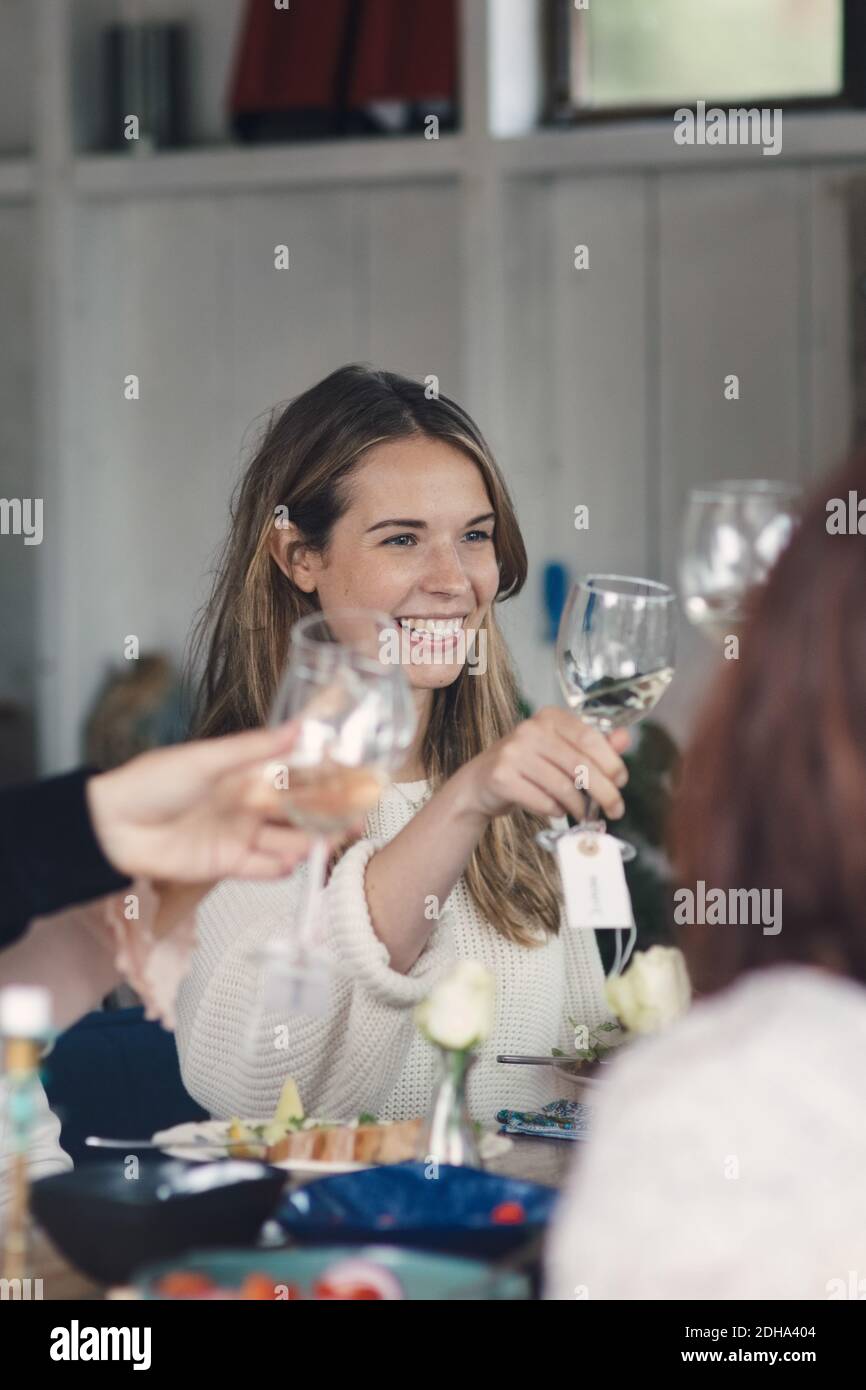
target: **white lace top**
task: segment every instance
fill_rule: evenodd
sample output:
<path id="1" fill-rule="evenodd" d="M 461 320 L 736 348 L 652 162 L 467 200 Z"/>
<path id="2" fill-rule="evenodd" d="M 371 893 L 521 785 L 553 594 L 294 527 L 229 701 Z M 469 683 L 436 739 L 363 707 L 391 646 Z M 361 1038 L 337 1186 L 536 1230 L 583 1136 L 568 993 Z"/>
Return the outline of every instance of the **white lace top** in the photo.
<path id="1" fill-rule="evenodd" d="M 866 989 L 855 982 L 804 966 L 781 966 L 750 974 L 719 995 L 698 1004 L 667 1034 L 637 1043 L 613 1063 L 614 1073 L 594 1109 L 592 1139 L 579 1151 L 552 1231 L 548 1254 L 548 1296 L 557 1299 L 818 1299 L 866 1296 Z"/>
<path id="2" fill-rule="evenodd" d="M 504 1066 L 496 1062 L 497 1053 L 549 1054 L 552 1047 L 573 1045 L 567 1016 L 593 1026 L 610 1016 L 603 995 L 603 973 L 594 934 L 563 928 L 537 948 L 509 943 L 479 914 L 462 879 L 456 883 L 418 960 L 406 975 L 390 969 L 388 951 L 373 931 L 363 881 L 368 859 L 408 823 L 428 788 L 426 780 L 389 786 L 367 819 L 365 837 L 343 854 L 326 887 L 325 948 L 349 972 L 337 980 L 327 1018 L 262 1016 L 247 1051 L 244 1044 L 260 981 L 247 953 L 273 934 L 287 932 L 299 908 L 307 870 L 302 864 L 288 879 L 269 883 L 222 882 L 198 908 L 198 947 L 178 997 L 176 1032 L 183 1079 L 189 1093 L 216 1117 L 272 1115 L 286 1074 L 295 1076 L 307 1113 L 344 1120 L 365 1111 L 396 1120 L 426 1113 L 435 1079 L 435 1051 L 415 1028 L 412 1012 L 436 979 L 458 956 L 479 960 L 495 974 L 497 985 L 496 1023 L 470 1074 L 468 1094 L 472 1116 L 490 1125 L 501 1106 L 530 1107 L 556 1098 L 559 1087 L 550 1068 Z"/>

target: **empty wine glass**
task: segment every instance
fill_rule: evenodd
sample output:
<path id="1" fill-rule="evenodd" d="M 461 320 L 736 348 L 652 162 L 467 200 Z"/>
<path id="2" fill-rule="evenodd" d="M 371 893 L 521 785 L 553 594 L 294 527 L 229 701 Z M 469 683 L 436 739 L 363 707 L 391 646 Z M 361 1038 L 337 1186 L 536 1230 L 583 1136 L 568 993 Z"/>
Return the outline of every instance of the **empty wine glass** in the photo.
<path id="1" fill-rule="evenodd" d="M 676 600 L 672 589 L 652 580 L 596 573 L 578 579 L 571 588 L 560 622 L 556 651 L 557 670 L 566 703 L 579 714 L 582 720 L 606 734 L 635 723 L 653 709 L 674 676 L 676 628 Z M 538 843 L 551 850 L 562 833 L 606 830 L 605 822 L 598 818 L 598 803 L 589 797 L 582 821 L 568 832 L 549 830 L 538 833 Z M 625 863 L 636 857 L 632 846 L 617 840 Z"/>
<path id="2" fill-rule="evenodd" d="M 306 616 L 292 628 L 289 661 L 273 702 L 270 723 L 298 720 L 299 734 L 284 763 L 270 766 L 275 785 L 285 793 L 286 818 L 314 835 L 307 866 L 307 892 L 298 922 L 251 953 L 262 989 L 261 1008 L 315 1014 L 326 1012 L 333 969 L 320 949 L 317 937 L 328 854 L 328 836 L 347 830 L 375 805 L 390 775 L 406 754 L 417 724 L 411 692 L 400 663 L 400 626 L 385 613 L 357 608 L 334 608 Z"/>
<path id="3" fill-rule="evenodd" d="M 713 641 L 720 642 L 731 636 L 741 637 L 749 590 L 764 581 L 796 528 L 800 489 L 794 484 L 762 480 L 729 480 L 691 491 L 684 519 L 679 576 L 685 611 L 690 622 Z"/>

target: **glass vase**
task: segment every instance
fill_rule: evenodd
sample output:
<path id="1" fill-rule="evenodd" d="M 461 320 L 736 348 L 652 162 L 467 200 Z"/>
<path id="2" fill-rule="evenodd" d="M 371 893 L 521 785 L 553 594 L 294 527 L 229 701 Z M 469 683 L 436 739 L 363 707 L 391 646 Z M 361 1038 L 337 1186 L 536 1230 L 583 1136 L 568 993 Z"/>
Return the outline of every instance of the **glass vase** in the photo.
<path id="1" fill-rule="evenodd" d="M 468 1074 L 475 1060 L 474 1052 L 438 1048 L 438 1077 L 425 1128 L 421 1156 L 423 1161 L 458 1166 L 482 1167 L 475 1127 L 468 1110 L 466 1091 Z"/>

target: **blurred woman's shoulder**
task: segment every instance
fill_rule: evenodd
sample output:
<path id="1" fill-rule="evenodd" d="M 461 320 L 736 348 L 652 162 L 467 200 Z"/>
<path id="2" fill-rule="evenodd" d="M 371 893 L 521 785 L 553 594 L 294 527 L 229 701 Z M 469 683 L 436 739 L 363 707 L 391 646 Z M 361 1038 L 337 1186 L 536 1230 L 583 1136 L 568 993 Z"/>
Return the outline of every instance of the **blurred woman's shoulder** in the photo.
<path id="1" fill-rule="evenodd" d="M 859 1079 L 862 1069 L 858 1060 L 866 1047 L 866 987 L 852 979 L 814 965 L 785 964 L 748 972 L 717 993 L 698 1000 L 678 1023 L 663 1033 L 636 1040 L 617 1057 L 615 1075 L 618 1086 L 640 1089 L 651 1073 L 656 1089 L 703 1084 L 709 1072 L 718 1070 L 726 1079 L 725 1088 L 737 1088 L 747 1077 L 753 1088 L 762 1069 L 773 1084 L 787 1082 L 796 1086 L 806 1073 L 826 1074 L 827 1068 L 838 1078 L 848 1070 Z"/>
<path id="2" fill-rule="evenodd" d="M 626 1044 L 611 1064 L 610 1078 L 592 1098 L 591 1140 L 569 1175 L 548 1252 L 546 1297 L 565 1300 L 587 1287 L 592 1298 L 645 1299 L 824 1298 L 863 1257 L 866 1204 L 862 1175 L 866 1157 L 866 1116 L 861 1062 L 866 1046 L 866 989 L 850 979 L 811 967 L 783 965 L 752 972 L 699 1003 L 665 1033 Z"/>

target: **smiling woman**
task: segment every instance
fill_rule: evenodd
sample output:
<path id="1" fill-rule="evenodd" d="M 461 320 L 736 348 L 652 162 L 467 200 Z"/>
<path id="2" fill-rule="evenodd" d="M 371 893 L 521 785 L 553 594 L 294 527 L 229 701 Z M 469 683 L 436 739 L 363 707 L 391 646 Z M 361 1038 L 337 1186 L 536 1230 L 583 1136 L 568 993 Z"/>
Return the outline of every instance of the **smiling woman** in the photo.
<path id="1" fill-rule="evenodd" d="M 270 551 L 285 576 L 305 594 L 315 594 L 321 607 L 330 608 L 347 602 L 384 609 L 400 621 L 408 642 L 411 665 L 417 668 L 416 690 L 429 691 L 451 685 L 461 673 L 459 633 L 478 633 L 501 584 L 500 567 L 494 543 L 495 512 L 491 508 L 483 474 L 462 449 L 447 440 L 419 434 L 372 444 L 357 464 L 346 492 L 351 503 L 333 527 L 326 553 L 304 543 L 302 527 L 297 522 L 272 533 Z M 412 515 L 389 516 L 396 497 L 412 499 Z M 406 769 L 407 775 L 427 775 L 416 750 L 415 767 Z M 520 559 L 521 544 L 512 543 L 514 558 L 525 576 L 525 559 Z M 421 714 L 430 712 L 430 695 L 416 699 Z"/>
<path id="2" fill-rule="evenodd" d="M 527 1105 L 553 1098 L 548 1076 L 508 1074 L 509 1094 L 503 1098 L 497 1052 L 541 1053 L 570 1043 L 569 1016 L 593 1026 L 607 1017 L 601 966 L 593 934 L 564 932 L 558 873 L 534 836 L 553 817 L 583 812 L 574 769 L 588 768 L 589 788 L 610 817 L 622 814 L 623 734 L 608 740 L 562 709 L 546 709 L 522 721 L 515 675 L 496 618 L 496 606 L 521 589 L 528 573 L 525 549 L 505 482 L 476 424 L 448 397 L 428 398 L 422 385 L 392 373 L 347 365 L 274 414 L 240 487 L 224 558 L 193 649 L 203 667 L 197 731 L 208 736 L 265 722 L 286 657 L 291 627 L 306 614 L 351 604 L 398 618 L 408 656 L 405 667 L 418 715 L 414 744 L 366 823 L 363 839 L 343 853 L 326 887 L 324 937 L 340 978 L 328 1018 L 288 1020 L 288 1047 L 274 1048 L 275 1029 L 284 1039 L 286 1020 L 261 1014 L 251 1068 L 243 1037 L 260 988 L 248 953 L 267 938 L 288 930 L 298 905 L 306 869 L 261 894 L 231 882 L 220 884 L 199 909 L 200 948 L 178 1004 L 178 1042 L 184 1078 L 191 1093 L 216 1114 L 270 1115 L 287 1071 L 298 1077 L 307 1110 L 339 1119 L 367 1110 L 395 1119 L 413 1118 L 425 1110 L 433 1087 L 433 1053 L 415 1033 L 411 1010 L 455 956 L 482 960 L 498 979 L 498 1021 L 474 1070 L 470 1102 L 479 1118 L 490 1121 L 503 1100 Z M 484 668 L 467 662 L 467 634 L 484 640 Z"/>

